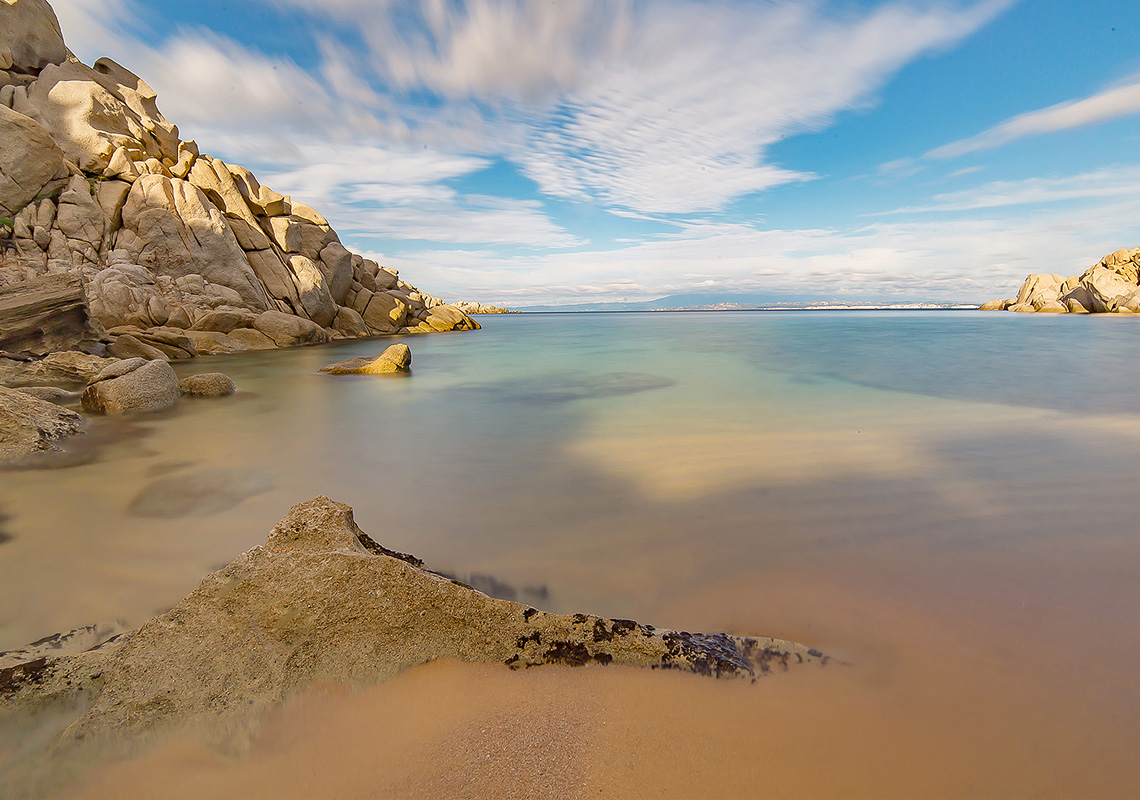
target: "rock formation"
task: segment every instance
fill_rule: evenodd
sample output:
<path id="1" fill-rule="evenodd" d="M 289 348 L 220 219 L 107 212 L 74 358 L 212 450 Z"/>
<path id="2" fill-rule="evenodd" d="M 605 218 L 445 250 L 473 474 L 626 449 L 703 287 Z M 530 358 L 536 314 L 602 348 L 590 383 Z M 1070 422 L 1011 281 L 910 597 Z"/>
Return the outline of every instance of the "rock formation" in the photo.
<path id="1" fill-rule="evenodd" d="M 45 276 L 6 287 L 0 288 L 0 350 L 43 355 L 56 350 L 63 350 L 96 344 L 103 334 L 102 328 L 88 317 L 82 282 L 76 277 L 64 274 Z"/>
<path id="2" fill-rule="evenodd" d="M 1032 274 L 1027 277 L 1016 298 L 986 302 L 980 306 L 981 310 L 1004 310 L 1024 312 L 1087 313 L 1140 313 L 1140 247 L 1132 250 L 1121 249 L 1106 256 L 1079 276 L 1068 277 L 1058 274 Z"/>
<path id="3" fill-rule="evenodd" d="M 469 315 L 480 314 L 502 314 L 511 313 L 509 309 L 492 305 L 485 305 L 477 302 L 469 301 L 460 301 L 453 303 L 457 308 L 464 313 Z"/>
<path id="4" fill-rule="evenodd" d="M 202 581 L 198 588 L 168 612 L 89 652 L 61 657 L 20 658 L 19 654 L 0 654 L 0 719 L 67 700 L 78 705 L 78 715 L 63 733 L 56 750 L 99 737 L 135 737 L 189 724 L 219 743 L 248 735 L 260 714 L 313 683 L 334 681 L 361 686 L 383 681 L 412 666 L 443 658 L 503 664 L 516 669 L 556 663 L 574 666 L 620 664 L 752 680 L 802 664 L 826 665 L 829 659 L 818 651 L 783 640 L 660 630 L 628 620 L 547 613 L 519 603 L 491 598 L 468 586 L 428 570 L 419 559 L 384 548 L 356 527 L 350 507 L 321 497 L 296 505 L 271 532 L 264 546 L 254 547 Z"/>
<path id="5" fill-rule="evenodd" d="M 45 0 L 5 0 L 0 3 L 0 288 L 25 285 L 48 276 L 71 276 L 82 283 L 92 316 L 113 335 L 133 338 L 122 346 L 131 355 L 174 358 L 380 334 L 412 333 L 478 328 L 462 311 L 403 282 L 395 271 L 347 250 L 322 214 L 261 184 L 249 170 L 199 152 L 159 111 L 155 92 L 143 80 L 107 57 L 89 67 L 68 52 L 54 13 Z M 189 336 L 193 347 L 148 341 L 194 330 L 217 335 Z M 232 323 L 226 331 L 212 326 L 220 312 Z"/>

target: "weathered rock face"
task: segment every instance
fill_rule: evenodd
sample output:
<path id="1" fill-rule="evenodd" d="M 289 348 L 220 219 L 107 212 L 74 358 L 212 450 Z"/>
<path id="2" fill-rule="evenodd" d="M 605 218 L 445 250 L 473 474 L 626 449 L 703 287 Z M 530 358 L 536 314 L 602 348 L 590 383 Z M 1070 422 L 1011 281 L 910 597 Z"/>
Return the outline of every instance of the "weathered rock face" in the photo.
<path id="1" fill-rule="evenodd" d="M 1067 278 L 1056 274 L 1030 274 L 1014 299 L 990 301 L 981 305 L 980 310 L 1006 310 L 1022 312 L 1091 313 L 1135 313 L 1140 310 L 1140 247 L 1133 250 L 1120 250 L 1108 255 L 1081 275 Z"/>
<path id="2" fill-rule="evenodd" d="M 62 152 L 46 130 L 31 119 L 0 104 L 0 215 L 13 216 L 39 195 L 50 192 L 51 185 L 67 176 Z"/>
<path id="3" fill-rule="evenodd" d="M 112 358 L 105 358 L 76 351 L 62 351 L 52 353 L 42 359 L 26 362 L 0 358 L 0 384 L 11 387 L 41 385 L 71 387 L 76 386 L 85 386 L 102 370 L 117 360 Z"/>
<path id="4" fill-rule="evenodd" d="M 268 298 L 221 211 L 211 203 L 200 189 L 189 182 L 158 175 L 144 175 L 134 183 L 122 211 L 123 227 L 115 236 L 116 251 L 123 251 L 123 261 L 148 267 L 155 275 L 165 275 L 175 279 L 199 274 L 205 282 L 233 290 L 232 305 L 259 311 L 268 310 Z"/>
<path id="5" fill-rule="evenodd" d="M 82 284 L 79 279 L 69 275 L 51 275 L 22 283 L 0 288 L 0 350 L 29 353 L 40 355 L 56 350 L 63 350 L 97 341 L 103 333 L 98 325 L 90 320 L 85 303 Z"/>
<path id="6" fill-rule="evenodd" d="M 265 545 L 253 548 L 205 580 L 176 607 L 112 644 L 82 655 L 32 661 L 0 671 L 0 706 L 13 710 L 84 692 L 90 699 L 87 709 L 63 734 L 62 747 L 103 734 L 125 737 L 154 732 L 180 723 L 200 724 L 216 738 L 251 731 L 258 715 L 314 682 L 336 681 L 358 686 L 383 681 L 412 666 L 443 658 L 504 664 L 514 669 L 550 664 L 617 664 L 689 671 L 709 676 L 753 679 L 804 664 L 825 665 L 829 659 L 817 651 L 783 640 L 660 630 L 628 620 L 612 620 L 582 614 L 558 615 L 481 594 L 468 586 L 429 571 L 419 559 L 383 548 L 355 525 L 350 507 L 320 497 L 298 505 L 271 531 Z"/>
<path id="7" fill-rule="evenodd" d="M 79 414 L 24 392 L 0 387 L 0 463 L 15 460 L 34 453 L 53 449 L 56 442 L 83 430 L 83 419 Z"/>
<path id="8" fill-rule="evenodd" d="M 261 185 L 251 171 L 204 154 L 158 111 L 156 94 L 141 78 L 110 59 L 102 58 L 89 67 L 69 57 L 52 10 L 45 0 L 0 0 L 0 115 L 0 217 L 11 217 L 11 224 L 0 224 L 0 287 L 48 274 L 72 274 L 83 281 L 93 317 L 106 327 L 133 326 L 144 332 L 156 327 L 190 328 L 207 314 L 221 310 L 254 316 L 269 311 L 294 315 L 324 330 L 326 338 L 440 329 L 446 318 L 454 329 L 473 328 L 461 312 L 429 319 L 427 310 L 443 303 L 399 280 L 396 273 L 347 250 L 319 212 Z M 367 285 L 369 293 L 385 292 L 387 307 L 373 315 L 378 325 L 369 325 L 358 296 Z M 294 344 L 323 340 L 310 335 L 290 340 Z M 255 339 L 249 322 L 238 339 Z"/>

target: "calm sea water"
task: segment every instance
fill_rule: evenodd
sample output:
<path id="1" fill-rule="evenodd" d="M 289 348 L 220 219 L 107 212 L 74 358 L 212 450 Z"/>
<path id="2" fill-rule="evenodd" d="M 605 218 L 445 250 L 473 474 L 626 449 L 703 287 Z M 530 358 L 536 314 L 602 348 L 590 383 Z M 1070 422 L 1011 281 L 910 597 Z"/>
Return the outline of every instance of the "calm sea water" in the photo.
<path id="1" fill-rule="evenodd" d="M 131 627 L 178 602 L 207 573 L 258 543 L 291 504 L 322 493 L 351 505 L 361 527 L 379 541 L 492 590 L 545 608 L 634 618 L 660 626 L 786 636 L 819 646 L 856 664 L 843 687 L 808 687 L 792 706 L 825 696 L 801 749 L 782 740 L 793 783 L 838 752 L 851 756 L 819 793 L 881 793 L 891 775 L 898 794 L 1124 794 L 1140 785 L 1140 769 L 1133 764 L 1140 704 L 1132 667 L 1140 656 L 1140 541 L 1136 501 L 1140 464 L 1140 319 L 961 312 L 752 312 L 485 316 L 481 332 L 408 338 L 415 359 L 410 377 L 328 376 L 316 370 L 331 361 L 380 352 L 387 340 L 200 359 L 176 366 L 181 373 L 222 370 L 236 381 L 240 394 L 223 400 L 187 400 L 168 412 L 127 420 L 101 419 L 42 469 L 0 473 L 0 650 L 86 623 L 118 620 Z M 733 713 L 761 699 L 733 699 L 708 727 L 761 743 Z M 653 775 L 672 774 L 685 759 L 669 756 Z M 685 701 L 704 709 L 712 696 Z"/>
<path id="2" fill-rule="evenodd" d="M 996 548 L 1027 540 L 1073 542 L 1134 535 L 1140 442 L 1140 320 L 959 312 L 760 312 L 485 316 L 483 332 L 413 338 L 413 374 L 408 378 L 334 377 L 316 372 L 325 363 L 382 350 L 377 341 L 203 359 L 179 366 L 180 372 L 223 370 L 236 380 L 240 395 L 220 401 L 186 401 L 170 412 L 129 420 L 92 420 L 90 434 L 72 444 L 73 457 L 41 470 L 3 473 L 0 488 L 5 543 L 0 546 L 0 649 L 89 622 L 119 619 L 133 625 L 177 602 L 206 573 L 258 542 L 293 503 L 321 493 L 353 505 L 360 526 L 388 546 L 412 552 L 459 575 L 486 574 L 553 609 L 643 616 L 681 587 L 783 564 L 860 557 L 883 546 L 936 558 L 947 550 Z"/>

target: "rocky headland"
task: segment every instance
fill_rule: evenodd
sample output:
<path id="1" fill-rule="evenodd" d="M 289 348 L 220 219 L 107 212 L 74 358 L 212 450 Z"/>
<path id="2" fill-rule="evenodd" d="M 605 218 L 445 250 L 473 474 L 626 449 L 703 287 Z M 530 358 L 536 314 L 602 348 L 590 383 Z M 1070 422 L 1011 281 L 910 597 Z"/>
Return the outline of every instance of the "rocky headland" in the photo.
<path id="1" fill-rule="evenodd" d="M 1079 276 L 1066 277 L 1059 274 L 1036 273 L 1028 275 L 1015 298 L 989 301 L 980 306 L 980 310 L 1004 310 L 1022 312 L 1065 313 L 1140 313 L 1140 247 L 1132 250 L 1122 249 L 1107 255 Z"/>

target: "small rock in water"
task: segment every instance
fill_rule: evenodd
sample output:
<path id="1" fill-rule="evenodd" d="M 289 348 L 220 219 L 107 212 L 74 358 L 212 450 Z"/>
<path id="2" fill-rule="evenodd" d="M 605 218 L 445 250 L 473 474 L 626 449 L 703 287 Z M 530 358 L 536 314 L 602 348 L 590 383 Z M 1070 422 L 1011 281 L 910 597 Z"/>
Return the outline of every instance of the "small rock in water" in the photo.
<path id="1" fill-rule="evenodd" d="M 232 380 L 223 373 L 215 372 L 197 374 L 186 377 L 180 381 L 180 388 L 184 395 L 203 397 L 222 397 L 236 393 L 236 387 Z"/>
<path id="2" fill-rule="evenodd" d="M 350 359 L 325 366 L 320 371 L 332 374 L 389 374 L 409 370 L 412 358 L 410 348 L 403 343 L 390 346 L 379 356 L 372 358 L 367 357 Z"/>
<path id="3" fill-rule="evenodd" d="M 152 411 L 166 408 L 176 403 L 181 396 L 177 375 L 166 361 L 154 359 L 124 375 L 90 384 L 82 395 L 83 408 L 91 413 L 116 414 L 137 411 Z"/>

